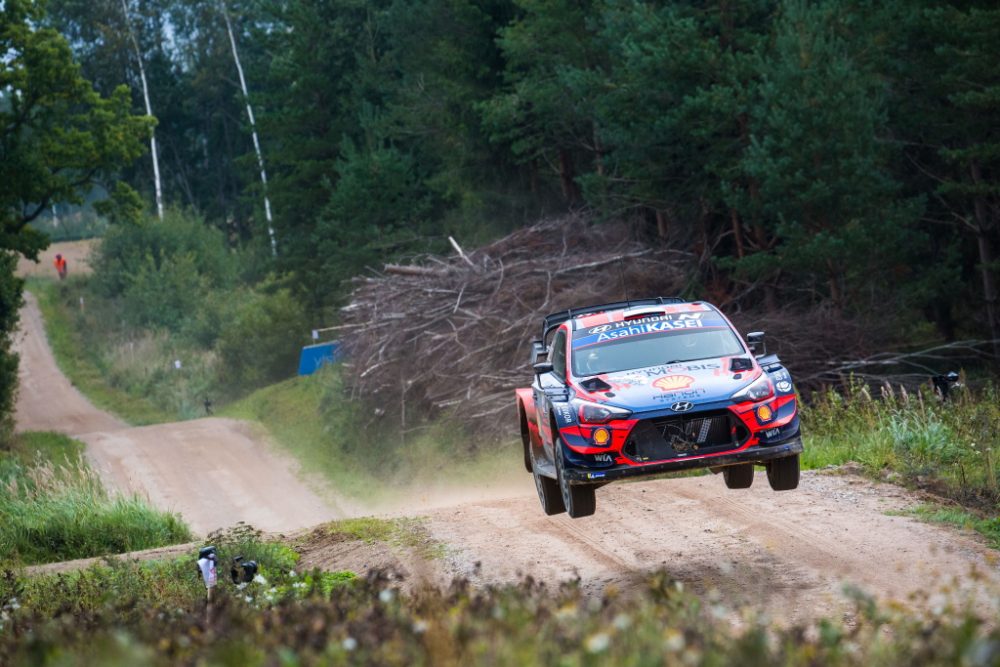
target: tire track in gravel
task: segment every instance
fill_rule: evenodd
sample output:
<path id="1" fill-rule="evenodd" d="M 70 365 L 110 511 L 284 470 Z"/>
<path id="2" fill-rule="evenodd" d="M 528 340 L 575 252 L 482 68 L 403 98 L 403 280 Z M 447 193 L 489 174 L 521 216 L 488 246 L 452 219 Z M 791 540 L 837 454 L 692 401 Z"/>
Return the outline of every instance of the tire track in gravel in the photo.
<path id="1" fill-rule="evenodd" d="M 711 593 L 728 605 L 755 605 L 775 618 L 793 621 L 852 611 L 852 605 L 843 593 L 845 585 L 854 585 L 884 601 L 894 601 L 918 607 L 930 604 L 938 592 L 950 588 L 955 602 L 989 610 L 1000 594 L 996 554 L 976 536 L 890 513 L 920 504 L 920 499 L 899 488 L 854 476 L 805 472 L 799 491 L 772 493 L 762 472 L 750 490 L 727 490 L 719 476 L 646 481 L 614 485 L 599 490 L 597 515 L 583 519 L 544 516 L 535 497 L 527 494 L 503 501 L 472 503 L 431 512 L 427 518 L 429 533 L 450 547 L 444 574 L 467 576 L 481 585 L 511 582 L 524 573 L 552 584 L 577 578 L 585 592 L 598 595 L 609 585 L 628 592 L 657 570 L 701 593 Z"/>

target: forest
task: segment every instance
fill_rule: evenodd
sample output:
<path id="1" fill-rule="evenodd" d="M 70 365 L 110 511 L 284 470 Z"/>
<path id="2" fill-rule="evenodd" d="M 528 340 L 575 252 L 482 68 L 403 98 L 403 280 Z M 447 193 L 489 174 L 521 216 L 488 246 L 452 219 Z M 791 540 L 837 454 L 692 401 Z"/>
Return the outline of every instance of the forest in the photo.
<path id="1" fill-rule="evenodd" d="M 114 229 L 149 224 L 165 209 L 202 220 L 236 257 L 235 282 L 282 290 L 314 324 L 335 324 L 356 275 L 426 252 L 449 252 L 449 236 L 472 248 L 548 217 L 577 213 L 582 237 L 594 225 L 626 222 L 631 241 L 685 251 L 695 259 L 684 295 L 767 309 L 821 310 L 846 319 L 863 313 L 892 329 L 896 341 L 978 339 L 1000 344 L 997 289 L 1000 211 L 1000 9 L 985 1 L 633 0 L 5 0 L 0 17 L 0 210 L 3 256 L 3 386 L 11 384 L 10 337 L 21 287 L 10 277 L 12 252 L 33 256 L 45 242 L 40 230 L 53 209 L 103 194 L 97 210 Z"/>

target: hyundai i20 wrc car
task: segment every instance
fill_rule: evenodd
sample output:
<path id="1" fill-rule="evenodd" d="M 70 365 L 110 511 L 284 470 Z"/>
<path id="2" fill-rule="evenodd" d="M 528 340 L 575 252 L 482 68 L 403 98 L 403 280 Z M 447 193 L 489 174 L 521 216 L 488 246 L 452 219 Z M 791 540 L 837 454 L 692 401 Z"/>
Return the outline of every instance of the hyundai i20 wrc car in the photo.
<path id="1" fill-rule="evenodd" d="M 533 474 L 543 511 L 550 516 L 565 511 L 575 519 L 595 512 L 595 490 L 612 481 L 696 468 L 721 472 L 728 488 L 748 488 L 754 480 L 754 465 L 764 465 L 771 488 L 778 491 L 796 489 L 799 478 L 799 456 L 802 446 L 796 396 L 790 375 L 775 355 L 765 355 L 763 332 L 750 333 L 745 341 L 719 309 L 705 302 L 659 297 L 572 309 L 545 316 L 541 339 L 532 343 L 532 361 L 535 377 L 531 387 L 515 390 L 526 469 Z"/>

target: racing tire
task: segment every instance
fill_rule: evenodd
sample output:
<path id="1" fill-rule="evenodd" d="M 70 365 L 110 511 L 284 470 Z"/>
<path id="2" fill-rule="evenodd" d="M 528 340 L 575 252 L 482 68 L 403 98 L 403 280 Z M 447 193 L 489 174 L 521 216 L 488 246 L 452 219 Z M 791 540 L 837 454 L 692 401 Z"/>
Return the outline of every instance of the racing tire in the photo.
<path id="1" fill-rule="evenodd" d="M 529 446 L 533 475 L 537 494 L 544 513 L 548 516 L 560 514 L 566 511 L 557 481 L 550 478 L 539 473 L 534 463 L 534 448 Z"/>
<path id="2" fill-rule="evenodd" d="M 800 470 L 799 453 L 795 455 L 773 460 L 767 463 L 766 467 L 768 480 L 771 487 L 774 491 L 782 491 L 793 490 L 797 488 L 799 482 Z"/>
<path id="3" fill-rule="evenodd" d="M 743 489 L 750 488 L 754 479 L 754 465 L 751 463 L 726 466 L 722 470 L 725 483 L 728 489 Z"/>
<path id="4" fill-rule="evenodd" d="M 561 439 L 555 438 L 557 481 L 562 503 L 571 518 L 580 518 L 593 515 L 596 510 L 596 500 L 595 487 L 591 485 L 571 485 L 566 481 L 563 473 L 564 463 L 563 445 Z"/>

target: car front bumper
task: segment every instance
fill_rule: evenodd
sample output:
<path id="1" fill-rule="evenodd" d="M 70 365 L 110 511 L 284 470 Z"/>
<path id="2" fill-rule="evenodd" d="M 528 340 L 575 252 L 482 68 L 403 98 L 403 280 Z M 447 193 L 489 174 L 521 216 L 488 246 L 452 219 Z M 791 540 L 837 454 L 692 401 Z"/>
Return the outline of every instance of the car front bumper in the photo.
<path id="1" fill-rule="evenodd" d="M 626 465 L 599 470 L 590 470 L 579 468 L 569 468 L 563 471 L 566 481 L 572 484 L 593 484 L 678 471 L 702 468 L 712 468 L 745 463 L 761 463 L 798 454 L 804 450 L 800 435 L 794 438 L 779 444 L 766 446 L 756 445 L 744 450 L 707 457 L 692 459 L 679 458 L 642 465 Z"/>

